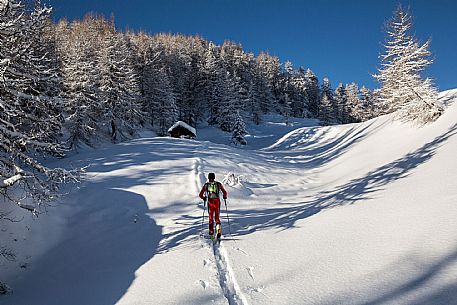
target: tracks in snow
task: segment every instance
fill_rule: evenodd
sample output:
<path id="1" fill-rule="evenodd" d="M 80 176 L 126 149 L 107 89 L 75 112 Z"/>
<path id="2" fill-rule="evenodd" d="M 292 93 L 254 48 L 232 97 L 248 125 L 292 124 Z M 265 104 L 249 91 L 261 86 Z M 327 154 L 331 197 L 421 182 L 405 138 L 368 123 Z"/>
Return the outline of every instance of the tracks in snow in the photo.
<path id="1" fill-rule="evenodd" d="M 227 300 L 229 305 L 249 305 L 238 284 L 234 275 L 234 272 L 230 264 L 227 252 L 223 246 L 224 245 L 215 245 L 211 240 L 210 242 L 214 258 L 219 284 L 224 295 Z M 202 160 L 198 157 L 194 159 L 193 170 L 193 174 L 195 178 L 195 185 L 198 192 L 200 189 L 206 180 L 203 171 Z M 206 288 L 206 284 L 202 287 Z"/>
<path id="2" fill-rule="evenodd" d="M 233 269 L 230 264 L 227 252 L 222 245 L 217 245 L 213 244 L 212 247 L 213 251 L 219 279 L 219 283 L 224 294 L 227 300 L 229 305 L 249 305 L 239 286 L 234 275 Z"/>

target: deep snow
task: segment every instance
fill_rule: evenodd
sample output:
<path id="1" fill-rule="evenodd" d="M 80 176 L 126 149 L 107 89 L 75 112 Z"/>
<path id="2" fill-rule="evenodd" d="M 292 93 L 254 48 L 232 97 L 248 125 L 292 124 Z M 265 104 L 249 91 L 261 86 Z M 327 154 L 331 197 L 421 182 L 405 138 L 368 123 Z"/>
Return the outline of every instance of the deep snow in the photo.
<path id="1" fill-rule="evenodd" d="M 442 93 L 442 100 L 448 107 L 444 115 L 436 122 L 421 128 L 409 124 L 392 121 L 389 115 L 360 124 L 326 127 L 309 126 L 316 122 L 298 120 L 288 127 L 272 117 L 260 127 L 249 126 L 248 147 L 244 149 L 228 146 L 229 135 L 212 131 L 210 127 L 199 128 L 197 140 L 146 137 L 128 142 L 78 154 L 60 162 L 81 166 L 91 163 L 84 183 L 68 195 L 62 204 L 33 221 L 28 215 L 20 224 L 2 223 L 1 238 L 22 252 L 15 263 L 2 261 L 0 279 L 15 289 L 12 295 L 0 297 L 0 304 L 315 304 L 457 304 L 457 173 L 457 114 L 456 91 Z M 241 184 L 227 188 L 229 195 L 228 206 L 232 237 L 229 233 L 224 205 L 222 220 L 226 240 L 218 247 L 198 237 L 201 228 L 202 204 L 196 197 L 209 171 L 214 171 L 219 181 L 228 171 L 242 176 Z"/>

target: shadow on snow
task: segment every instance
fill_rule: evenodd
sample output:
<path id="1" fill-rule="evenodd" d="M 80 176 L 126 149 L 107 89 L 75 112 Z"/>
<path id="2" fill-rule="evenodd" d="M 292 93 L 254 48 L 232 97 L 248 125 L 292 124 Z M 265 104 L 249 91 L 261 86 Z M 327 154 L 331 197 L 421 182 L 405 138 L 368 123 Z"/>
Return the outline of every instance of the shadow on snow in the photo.
<path id="1" fill-rule="evenodd" d="M 425 289 L 427 291 L 420 296 L 410 298 L 412 300 L 408 302 L 403 302 L 403 304 L 419 305 L 432 304 L 438 305 L 439 304 L 445 305 L 450 304 L 457 304 L 457 283 L 445 285 L 445 286 L 442 285 L 438 288 L 433 288 L 433 281 L 437 280 L 441 273 L 446 271 L 447 268 L 457 263 L 457 252 L 455 249 L 454 251 L 434 262 L 430 264 L 426 261 L 417 261 L 416 257 L 412 255 L 403 259 L 396 264 L 400 265 L 409 264 L 412 262 L 416 261 L 416 264 L 420 265 L 422 271 L 419 275 L 400 285 L 374 298 L 370 301 L 362 303 L 364 305 L 378 305 L 392 303 L 403 298 L 407 298 L 412 293 Z"/>
<path id="2" fill-rule="evenodd" d="M 297 221 L 310 217 L 326 209 L 347 205 L 370 199 L 378 192 L 383 190 L 385 186 L 397 180 L 407 177 L 411 171 L 429 160 L 435 155 L 436 151 L 444 142 L 457 133 L 457 123 L 445 133 L 418 149 L 390 163 L 373 170 L 363 177 L 352 180 L 329 191 L 322 192 L 299 203 L 290 203 L 286 206 L 272 208 L 231 210 L 229 213 L 233 235 L 238 237 L 248 235 L 258 230 L 278 229 L 283 230 L 295 227 Z M 200 216 L 183 215 L 175 219 L 176 223 L 185 224 L 184 228 L 164 235 L 164 241 L 159 248 L 159 251 L 167 251 L 179 245 L 185 240 L 198 234 L 201 228 L 201 213 Z M 226 221 L 225 209 L 221 205 L 221 221 Z"/>
<path id="3" fill-rule="evenodd" d="M 64 239 L 60 241 L 33 263 L 29 270 L 24 271 L 24 277 L 13 283 L 15 293 L 1 300 L 5 304 L 28 305 L 32 299 L 35 304 L 57 305 L 104 304 L 115 304 L 126 292 L 135 278 L 135 273 L 141 266 L 155 255 L 161 238 L 162 229 L 147 215 L 149 211 L 144 197 L 134 193 L 117 189 L 107 188 L 103 185 L 95 184 L 81 188 L 77 193 L 78 197 L 73 199 L 69 198 L 73 212 L 70 217 L 63 233 Z M 84 202 L 77 202 L 78 198 Z"/>

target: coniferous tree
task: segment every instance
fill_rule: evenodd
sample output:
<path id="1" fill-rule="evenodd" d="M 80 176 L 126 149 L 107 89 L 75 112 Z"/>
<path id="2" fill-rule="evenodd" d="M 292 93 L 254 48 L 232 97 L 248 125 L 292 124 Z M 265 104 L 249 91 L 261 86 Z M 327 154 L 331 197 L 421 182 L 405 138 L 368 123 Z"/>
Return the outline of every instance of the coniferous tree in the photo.
<path id="1" fill-rule="evenodd" d="M 170 84 L 168 74 L 166 73 L 164 67 L 155 74 L 154 83 L 152 90 L 153 97 L 152 104 L 154 108 L 154 124 L 157 128 L 159 135 L 163 136 L 167 135 L 168 130 L 178 119 L 178 112 L 175 95 Z"/>
<path id="2" fill-rule="evenodd" d="M 201 120 L 205 115 L 205 113 L 207 102 L 207 86 L 208 88 L 207 78 L 204 72 L 204 53 L 207 46 L 204 40 L 197 36 L 192 42 L 190 46 L 190 62 L 188 62 L 188 70 L 184 95 L 185 100 L 183 101 L 184 109 L 182 112 L 182 120 L 192 126 L 196 126 L 197 122 Z"/>
<path id="3" fill-rule="evenodd" d="M 137 76 L 131 59 L 133 57 L 126 38 L 123 34 L 117 33 L 112 27 L 106 29 L 101 51 L 100 66 L 101 75 L 100 84 L 101 95 L 103 100 L 105 121 L 110 131 L 110 138 L 115 142 L 131 137 L 139 127 L 142 118 L 141 105 L 139 101 L 139 88 Z"/>
<path id="4" fill-rule="evenodd" d="M 359 97 L 359 90 L 357 84 L 351 83 L 345 87 L 347 97 L 346 102 L 344 113 L 345 113 L 343 120 L 344 123 L 349 123 L 362 122 L 364 114 L 364 110 Z"/>
<path id="5" fill-rule="evenodd" d="M 412 17 L 408 11 L 399 6 L 394 13 L 393 17 L 387 25 L 387 40 L 385 44 L 385 53 L 380 56 L 382 62 L 378 74 L 373 76 L 381 83 L 381 96 L 385 109 L 386 113 L 397 111 L 397 116 L 402 119 L 407 120 L 414 120 L 420 123 L 426 123 L 434 120 L 442 113 L 443 109 L 437 102 L 437 91 L 433 86 L 431 79 L 427 78 L 423 79 L 420 74 L 424 69 L 433 62 L 428 57 L 432 54 L 429 50 L 430 40 L 422 44 L 413 36 L 409 34 L 412 26 Z"/>
<path id="6" fill-rule="evenodd" d="M 335 119 L 335 115 L 332 102 L 327 94 L 322 94 L 320 102 L 319 119 L 324 124 L 330 124 L 334 123 Z"/>
<path id="7" fill-rule="evenodd" d="M 335 123 L 336 118 L 335 117 L 335 113 L 333 97 L 332 90 L 330 82 L 328 78 L 324 78 L 321 91 L 321 98 L 319 104 L 319 114 L 318 118 L 326 124 L 331 124 Z"/>
<path id="8" fill-rule="evenodd" d="M 232 134 L 232 142 L 236 145 L 240 144 L 241 145 L 246 145 L 247 143 L 244 137 L 247 133 L 246 131 L 246 127 L 242 117 L 239 111 L 237 111 L 234 117 L 234 120 Z"/>
<path id="9" fill-rule="evenodd" d="M 283 94 L 287 94 L 288 105 L 285 106 L 290 107 L 290 111 L 289 115 L 295 117 L 309 117 L 308 108 L 308 97 L 306 92 L 306 88 L 305 75 L 304 71 L 301 67 L 297 72 L 293 68 L 292 63 L 286 61 L 285 68 L 285 72 L 283 76 Z M 284 103 L 284 99 L 282 102 Z"/>
<path id="10" fill-rule="evenodd" d="M 271 109 L 264 111 L 265 113 L 269 111 L 277 111 L 277 103 L 280 97 L 280 83 L 281 65 L 278 57 L 270 55 L 266 53 L 260 53 L 258 57 L 257 56 L 257 61 L 261 75 L 266 79 L 271 92 L 273 96 L 271 107 Z"/>
<path id="11" fill-rule="evenodd" d="M 207 108 L 209 113 L 208 122 L 210 124 L 216 124 L 217 122 L 218 114 L 220 110 L 219 106 L 222 101 L 224 94 L 223 89 L 225 85 L 224 80 L 225 74 L 219 59 L 219 54 L 218 50 L 214 44 L 210 43 L 208 49 L 205 54 L 204 61 L 204 74 L 207 80 Z"/>
<path id="12" fill-rule="evenodd" d="M 221 129 L 228 132 L 232 132 L 235 119 L 236 115 L 240 109 L 239 87 L 236 81 L 230 75 L 227 71 L 222 82 L 222 86 L 224 94 L 221 101 L 218 114 L 217 121 L 218 124 Z"/>
<path id="13" fill-rule="evenodd" d="M 67 143 L 70 148 L 75 149 L 82 143 L 89 145 L 93 145 L 93 141 L 98 130 L 98 121 L 102 120 L 99 115 L 102 111 L 99 104 L 99 92 L 96 84 L 98 77 L 97 70 L 93 68 L 97 65 L 90 40 L 87 40 L 83 24 L 74 24 L 72 31 L 66 22 L 62 21 L 57 26 L 59 34 L 59 42 L 58 51 L 61 63 L 61 71 L 63 82 L 64 110 L 64 114 L 66 118 L 66 127 L 69 133 Z"/>
<path id="14" fill-rule="evenodd" d="M 0 61 L 0 176 L 0 192 L 5 196 L 15 202 L 22 208 L 38 213 L 40 206 L 58 195 L 59 186 L 68 180 L 76 179 L 73 173 L 58 168 L 52 169 L 41 164 L 36 155 L 43 155 L 63 156 L 63 147 L 56 141 L 60 134 L 60 104 L 54 95 L 59 93 L 53 87 L 60 81 L 56 70 L 55 61 L 43 47 L 45 31 L 51 9 L 35 5 L 30 13 L 23 3 L 12 0 L 0 4 L 0 53 L 2 57 Z M 26 204 L 16 199 L 11 198 L 11 189 L 23 188 L 26 198 L 31 200 L 32 204 Z"/>
<path id="15" fill-rule="evenodd" d="M 346 107 L 347 105 L 347 96 L 346 89 L 342 83 L 341 82 L 335 90 L 333 98 L 335 118 L 337 122 L 342 123 L 346 123 L 348 122 L 347 117 L 348 116 Z"/>
<path id="16" fill-rule="evenodd" d="M 292 81 L 294 70 L 291 62 L 287 61 L 284 65 L 284 69 L 281 76 L 280 89 L 281 93 L 278 100 L 278 110 L 280 114 L 284 116 L 286 124 L 290 123 L 289 122 L 289 118 L 293 116 L 294 93 Z"/>
<path id="17" fill-rule="evenodd" d="M 296 104 L 297 106 L 294 113 L 295 116 L 304 118 L 308 118 L 313 116 L 309 109 L 310 105 L 310 99 L 309 101 L 307 82 L 306 77 L 306 73 L 302 66 L 295 74 L 293 83 L 294 85 L 296 98 L 297 100 Z"/>
<path id="18" fill-rule="evenodd" d="M 372 91 L 364 86 L 360 89 L 360 99 L 361 109 L 359 113 L 359 120 L 361 121 L 365 121 L 370 119 L 374 117 L 375 115 L 374 103 L 373 99 L 373 95 Z"/>
<path id="19" fill-rule="evenodd" d="M 252 86 L 250 90 L 251 97 L 256 105 L 252 108 L 254 112 L 253 113 L 254 122 L 260 123 L 260 116 L 258 113 L 260 107 L 260 113 L 265 114 L 274 111 L 276 104 L 275 98 L 273 94 L 271 81 L 270 79 L 274 76 L 269 76 L 267 67 L 263 67 L 259 62 L 256 62 L 252 70 Z"/>
<path id="20" fill-rule="evenodd" d="M 261 124 L 262 118 L 261 102 L 262 96 L 261 98 L 260 93 L 258 88 L 258 84 L 254 81 L 248 91 L 249 92 L 248 99 L 248 100 L 245 107 L 247 112 L 251 115 L 251 120 L 257 125 Z"/>
<path id="21" fill-rule="evenodd" d="M 381 91 L 379 88 L 375 88 L 377 89 L 372 90 L 371 95 L 372 115 L 372 117 L 375 117 L 380 116 L 384 114 L 386 114 L 384 106 L 386 105 L 384 104 L 386 103 L 382 102 L 381 95 Z"/>
<path id="22" fill-rule="evenodd" d="M 307 69 L 305 75 L 305 79 L 306 91 L 308 99 L 308 108 L 311 114 L 315 117 L 317 117 L 319 108 L 320 96 L 319 82 L 318 79 L 310 69 Z"/>

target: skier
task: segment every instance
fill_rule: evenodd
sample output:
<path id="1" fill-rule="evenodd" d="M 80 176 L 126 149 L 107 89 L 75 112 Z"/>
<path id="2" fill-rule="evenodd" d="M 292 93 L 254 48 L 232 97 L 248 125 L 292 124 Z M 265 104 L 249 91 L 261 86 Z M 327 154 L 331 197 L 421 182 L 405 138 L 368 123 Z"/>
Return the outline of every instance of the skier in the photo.
<path id="1" fill-rule="evenodd" d="M 208 173 L 208 181 L 203 187 L 200 192 L 199 197 L 205 201 L 205 203 L 208 198 L 209 223 L 209 237 L 214 240 L 214 226 L 213 222 L 215 219 L 216 225 L 216 229 L 217 239 L 220 239 L 221 235 L 220 212 L 220 191 L 222 191 L 224 199 L 227 199 L 227 192 L 221 183 L 215 180 L 215 173 Z"/>

